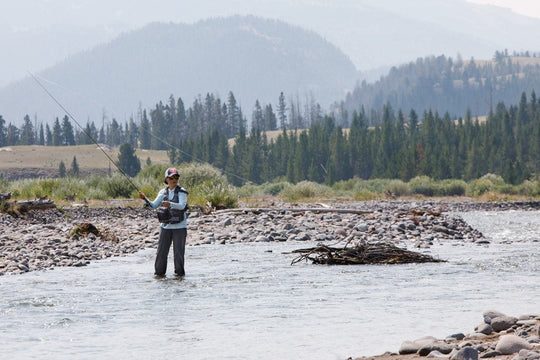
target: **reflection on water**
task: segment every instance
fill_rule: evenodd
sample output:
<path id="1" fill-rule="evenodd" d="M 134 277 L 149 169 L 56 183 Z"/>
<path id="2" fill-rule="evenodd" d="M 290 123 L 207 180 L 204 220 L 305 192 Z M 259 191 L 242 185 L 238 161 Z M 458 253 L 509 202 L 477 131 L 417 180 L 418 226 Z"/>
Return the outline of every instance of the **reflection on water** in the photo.
<path id="1" fill-rule="evenodd" d="M 470 332 L 482 320 L 481 313 L 487 309 L 495 309 L 514 315 L 538 312 L 537 302 L 540 292 L 536 280 L 540 265 L 537 248 L 539 212 L 465 213 L 464 218 L 493 241 L 489 246 L 455 243 L 437 244 L 430 250 L 431 254 L 446 259 L 448 263 L 383 266 L 322 266 L 303 263 L 290 266 L 293 256 L 282 252 L 313 245 L 308 243 L 280 243 L 196 246 L 187 248 L 186 278 L 153 278 L 154 249 L 149 249 L 128 257 L 111 259 L 94 263 L 84 268 L 67 268 L 0 278 L 0 354 L 9 358 L 33 358 L 92 359 L 113 356 L 117 358 L 150 358 L 179 356 L 188 359 L 306 359 L 344 359 L 349 356 L 374 355 L 388 350 L 397 351 L 402 341 L 429 335 L 443 337 L 456 332 Z M 517 241 L 511 244 L 501 244 L 507 240 Z"/>

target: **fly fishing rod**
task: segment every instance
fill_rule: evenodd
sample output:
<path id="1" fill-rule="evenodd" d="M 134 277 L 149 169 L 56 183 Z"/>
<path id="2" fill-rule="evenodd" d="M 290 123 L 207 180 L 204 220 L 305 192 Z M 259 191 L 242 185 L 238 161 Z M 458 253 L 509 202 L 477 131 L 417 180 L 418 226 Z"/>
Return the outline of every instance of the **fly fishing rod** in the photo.
<path id="1" fill-rule="evenodd" d="M 76 124 L 87 137 L 93 141 L 109 160 L 120 172 L 128 181 L 131 186 L 138 192 L 141 192 L 132 180 L 118 164 L 112 158 L 90 134 L 81 125 L 75 118 L 56 98 L 30 71 L 29 74 L 36 82 L 45 92 Z M 151 206 L 150 201 L 145 196 L 145 202 Z"/>

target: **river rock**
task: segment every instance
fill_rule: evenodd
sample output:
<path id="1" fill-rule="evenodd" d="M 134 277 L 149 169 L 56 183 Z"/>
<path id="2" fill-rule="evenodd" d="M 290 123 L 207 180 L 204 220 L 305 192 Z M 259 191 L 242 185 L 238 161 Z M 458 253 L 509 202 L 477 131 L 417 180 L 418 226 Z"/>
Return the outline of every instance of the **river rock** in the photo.
<path id="1" fill-rule="evenodd" d="M 493 329 L 491 325 L 489 324 L 483 323 L 479 325 L 476 330 L 479 334 L 480 333 L 487 335 L 490 335 L 493 331 Z"/>
<path id="2" fill-rule="evenodd" d="M 484 322 L 488 324 L 491 324 L 491 319 L 498 317 L 503 317 L 507 315 L 505 314 L 495 310 L 485 310 L 483 314 Z"/>
<path id="3" fill-rule="evenodd" d="M 513 359 L 517 360 L 536 360 L 540 359 L 540 351 L 531 351 L 524 349 L 523 349 L 519 351 L 518 356 Z"/>
<path id="4" fill-rule="evenodd" d="M 475 349 L 471 347 L 464 347 L 450 356 L 450 360 L 478 360 L 478 351 Z"/>
<path id="5" fill-rule="evenodd" d="M 518 352 L 523 349 L 527 349 L 528 350 L 532 348 L 532 345 L 526 340 L 518 336 L 514 335 L 505 335 L 500 337 L 494 350 L 501 352 L 501 354 L 506 355 L 513 354 Z"/>
<path id="6" fill-rule="evenodd" d="M 491 326 L 494 332 L 500 332 L 506 330 L 510 328 L 517 323 L 518 319 L 514 317 L 508 316 L 497 316 L 499 317 L 492 318 L 491 321 Z"/>

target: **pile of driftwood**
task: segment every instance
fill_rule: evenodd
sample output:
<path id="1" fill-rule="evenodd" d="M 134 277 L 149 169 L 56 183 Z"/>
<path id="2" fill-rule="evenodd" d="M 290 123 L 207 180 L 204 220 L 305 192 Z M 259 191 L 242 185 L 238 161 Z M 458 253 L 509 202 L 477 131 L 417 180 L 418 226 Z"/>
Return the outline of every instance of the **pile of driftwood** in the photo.
<path id="1" fill-rule="evenodd" d="M 310 248 L 294 250 L 293 253 L 299 253 L 300 255 L 292 260 L 292 265 L 301 261 L 310 261 L 315 264 L 340 265 L 380 264 L 396 264 L 415 263 L 438 262 L 444 262 L 444 260 L 438 259 L 428 255 L 407 250 L 396 246 L 387 242 L 368 242 L 363 241 L 353 244 L 348 244 L 341 248 L 324 245 L 320 245 Z"/>

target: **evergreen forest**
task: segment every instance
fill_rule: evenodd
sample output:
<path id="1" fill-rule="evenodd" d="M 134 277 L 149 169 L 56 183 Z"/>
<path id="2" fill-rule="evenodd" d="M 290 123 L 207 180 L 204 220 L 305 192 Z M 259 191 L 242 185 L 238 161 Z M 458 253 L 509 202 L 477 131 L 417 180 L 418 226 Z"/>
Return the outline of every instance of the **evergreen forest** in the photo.
<path id="1" fill-rule="evenodd" d="M 473 116 L 487 115 L 500 100 L 509 103 L 518 98 L 522 92 L 531 93 L 540 81 L 540 59 L 537 53 L 526 52 L 509 54 L 507 50 L 495 52 L 491 61 L 470 59 L 465 61 L 458 55 L 456 59 L 442 55 L 419 58 L 415 61 L 403 65 L 392 67 L 387 75 L 372 83 L 363 82 L 356 85 L 343 101 L 335 106 L 335 111 L 349 113 L 362 107 L 369 111 L 380 111 L 385 104 L 390 103 L 396 108 L 422 110 L 431 109 L 442 114 L 448 111 L 452 117 L 457 118 L 470 109 Z"/>
<path id="2" fill-rule="evenodd" d="M 350 128 L 343 128 L 333 114 L 322 114 L 318 105 L 302 106 L 298 103 L 285 101 L 285 96 L 281 93 L 275 111 L 271 104 L 262 105 L 257 102 L 251 115 L 251 125 L 248 131 L 247 120 L 231 91 L 224 102 L 212 94 L 196 99 L 192 106 L 186 108 L 181 98 L 176 99 L 171 95 L 166 103 L 159 102 L 154 108 L 140 111 L 140 119 L 121 124 L 114 119 L 98 129 L 93 122 L 87 122 L 84 131 L 74 126 L 67 115 L 61 121 L 57 118 L 52 127 L 40 125 L 36 127 L 27 115 L 20 129 L 0 117 L 0 146 L 36 144 L 54 146 L 89 144 L 94 140 L 112 146 L 129 144 L 134 148 L 167 150 L 171 164 L 179 165 L 184 162 L 205 162 L 223 170 L 231 183 L 238 186 L 249 182 L 257 184 L 283 179 L 295 184 L 303 180 L 329 184 L 352 178 L 370 179 L 381 178 L 408 180 L 424 175 L 434 179 L 475 179 L 489 173 L 500 175 L 508 183 L 517 184 L 540 173 L 540 101 L 533 90 L 529 96 L 523 92 L 517 105 L 497 104 L 484 122 L 472 117 L 470 111 L 462 118 L 454 119 L 446 111 L 444 115 L 428 110 L 422 112 L 395 110 L 390 103 L 385 104 L 380 114 L 368 113 L 362 108 L 351 113 Z M 268 131 L 277 130 L 279 136 L 268 138 Z"/>

